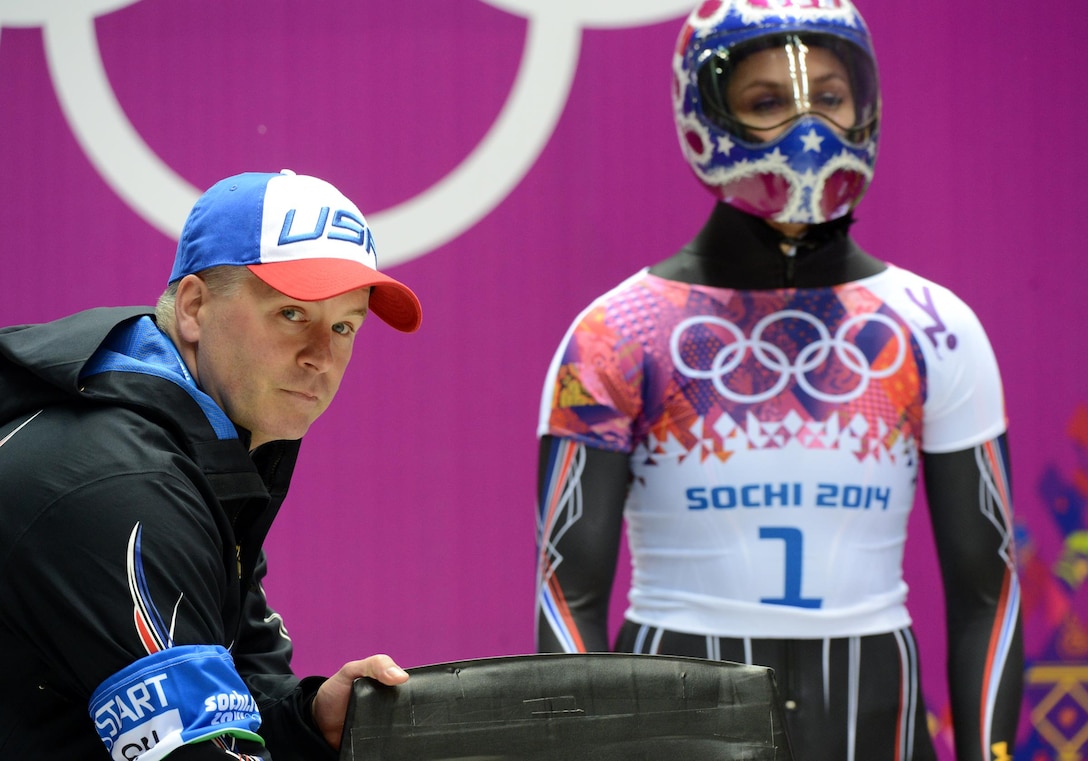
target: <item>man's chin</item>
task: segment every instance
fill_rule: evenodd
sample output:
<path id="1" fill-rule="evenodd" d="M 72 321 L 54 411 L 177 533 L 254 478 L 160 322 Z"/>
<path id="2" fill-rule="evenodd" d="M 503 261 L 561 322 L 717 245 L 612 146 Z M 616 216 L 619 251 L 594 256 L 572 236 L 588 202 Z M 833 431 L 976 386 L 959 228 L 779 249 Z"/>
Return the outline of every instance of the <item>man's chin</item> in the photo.
<path id="1" fill-rule="evenodd" d="M 287 426 L 281 424 L 274 427 L 269 427 L 256 431 L 251 431 L 251 449 L 255 448 L 261 444 L 278 440 L 292 441 L 301 439 L 308 431 L 313 421 L 309 421 L 303 424 Z"/>

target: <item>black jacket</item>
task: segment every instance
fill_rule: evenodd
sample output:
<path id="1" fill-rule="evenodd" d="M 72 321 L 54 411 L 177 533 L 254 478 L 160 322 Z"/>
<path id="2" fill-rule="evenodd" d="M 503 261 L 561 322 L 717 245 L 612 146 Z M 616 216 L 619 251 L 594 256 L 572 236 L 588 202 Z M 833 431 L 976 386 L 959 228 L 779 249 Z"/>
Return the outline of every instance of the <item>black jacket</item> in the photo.
<path id="1" fill-rule="evenodd" d="M 298 442 L 275 441 L 249 453 L 247 431 L 237 429 L 189 377 L 171 342 L 154 325 L 148 308 L 95 309 L 46 324 L 0 329 L 0 759 L 92 759 L 109 757 L 89 712 L 89 700 L 102 683 L 154 651 L 195 644 L 226 647 L 264 719 L 259 732 L 268 745 L 239 743 L 238 750 L 266 758 L 336 758 L 311 723 L 309 705 L 321 678 L 299 680 L 290 670 L 291 643 L 266 603 L 260 583 L 264 573 L 263 540 L 285 496 L 298 451 Z M 198 742 L 177 751 L 178 758 L 234 758 L 212 742 Z M 131 745 L 116 758 L 133 758 L 140 752 Z"/>

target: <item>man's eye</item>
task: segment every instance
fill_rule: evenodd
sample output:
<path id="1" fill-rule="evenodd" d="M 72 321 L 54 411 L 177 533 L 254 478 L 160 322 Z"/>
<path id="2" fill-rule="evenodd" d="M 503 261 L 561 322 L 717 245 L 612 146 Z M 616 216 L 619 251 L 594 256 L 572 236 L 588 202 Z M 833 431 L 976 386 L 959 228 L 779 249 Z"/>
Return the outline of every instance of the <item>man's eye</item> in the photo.
<path id="1" fill-rule="evenodd" d="M 281 314 L 287 319 L 293 321 L 297 321 L 303 318 L 302 317 L 301 311 L 293 308 L 286 308 L 281 310 Z"/>
<path id="2" fill-rule="evenodd" d="M 333 326 L 334 331 L 341 335 L 351 335 L 355 330 L 354 326 L 349 323 L 338 323 Z"/>

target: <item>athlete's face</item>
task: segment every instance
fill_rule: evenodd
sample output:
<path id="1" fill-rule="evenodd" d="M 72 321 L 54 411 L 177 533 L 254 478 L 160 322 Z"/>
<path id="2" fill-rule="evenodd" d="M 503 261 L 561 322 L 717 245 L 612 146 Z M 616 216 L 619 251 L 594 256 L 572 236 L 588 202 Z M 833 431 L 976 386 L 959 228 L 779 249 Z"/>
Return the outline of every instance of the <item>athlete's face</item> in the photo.
<path id="1" fill-rule="evenodd" d="M 726 90 L 727 106 L 735 118 L 742 123 L 757 140 L 766 142 L 783 133 L 797 116 L 807 112 L 822 116 L 842 133 L 854 126 L 856 113 L 847 68 L 833 52 L 821 47 L 800 45 L 765 49 L 747 56 L 738 63 Z"/>
<path id="2" fill-rule="evenodd" d="M 252 432 L 252 448 L 271 440 L 301 438 L 334 398 L 350 358 L 356 334 L 368 313 L 369 289 L 359 289 L 324 301 L 308 302 L 294 300 L 268 286 L 254 276 L 248 275 L 236 292 L 223 294 L 205 290 L 202 302 L 193 314 L 198 333 L 192 370 L 200 387 L 214 399 L 233 422 Z"/>

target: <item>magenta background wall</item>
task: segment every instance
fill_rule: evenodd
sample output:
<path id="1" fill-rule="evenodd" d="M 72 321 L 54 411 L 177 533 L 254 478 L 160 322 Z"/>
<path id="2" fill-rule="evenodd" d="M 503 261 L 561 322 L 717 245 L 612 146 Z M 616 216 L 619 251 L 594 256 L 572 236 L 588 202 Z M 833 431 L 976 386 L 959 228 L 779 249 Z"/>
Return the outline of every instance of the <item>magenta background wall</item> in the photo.
<path id="1" fill-rule="evenodd" d="M 327 178 L 356 200 L 374 226 L 380 262 L 417 291 L 425 307 L 421 332 L 405 337 L 376 321 L 365 329 L 339 398 L 308 435 L 292 493 L 271 538 L 269 593 L 293 633 L 300 673 L 331 672 L 347 659 L 387 650 L 405 666 L 533 650 L 535 424 L 543 372 L 569 321 L 590 299 L 639 268 L 673 253 L 698 229 L 713 205 L 680 158 L 669 103 L 670 54 L 688 3 L 675 0 L 233 0 L 0 0 L 0 324 L 40 321 L 99 304 L 152 303 L 165 285 L 180 224 L 198 192 L 235 171 L 290 169 Z M 1083 260 L 1088 105 L 1076 79 L 1088 22 L 1081 0 L 1029 4 L 1007 0 L 859 1 L 876 40 L 886 113 L 875 182 L 859 210 L 856 237 L 870 252 L 951 287 L 977 311 L 990 333 L 1006 381 L 1031 677 L 1021 741 L 1033 759 L 1086 750 L 1074 730 L 1088 722 L 1088 702 L 1059 684 L 1088 683 L 1088 555 L 1084 501 L 1088 492 L 1088 416 L 1083 303 L 1088 272 Z M 908 571 L 936 731 L 946 726 L 942 602 L 924 511 L 913 520 Z"/>

